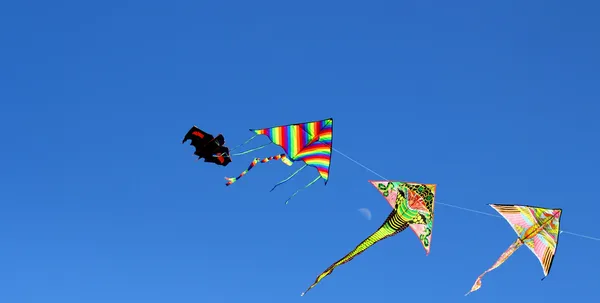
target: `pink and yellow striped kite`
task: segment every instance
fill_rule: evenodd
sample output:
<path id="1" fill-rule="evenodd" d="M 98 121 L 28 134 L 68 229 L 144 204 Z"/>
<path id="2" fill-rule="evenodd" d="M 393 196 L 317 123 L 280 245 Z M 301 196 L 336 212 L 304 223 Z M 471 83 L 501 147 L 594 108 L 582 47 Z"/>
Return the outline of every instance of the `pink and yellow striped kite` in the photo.
<path id="1" fill-rule="evenodd" d="M 226 178 L 228 186 L 235 182 L 245 175 L 258 163 L 264 163 L 274 160 L 280 160 L 290 167 L 293 161 L 302 161 L 306 164 L 299 169 L 287 178 L 275 185 L 271 191 L 281 184 L 285 183 L 307 166 L 313 166 L 320 175 L 303 188 L 306 188 L 313 184 L 319 179 L 323 179 L 326 185 L 328 183 L 332 149 L 333 119 L 329 118 L 323 120 L 279 126 L 261 129 L 249 129 L 256 134 L 243 144 L 247 143 L 259 135 L 265 135 L 275 144 L 283 148 L 285 153 L 266 158 L 255 158 L 251 163 L 248 168 L 235 178 Z M 239 155 L 254 151 L 267 146 L 269 144 L 241 153 L 234 155 Z M 295 192 L 286 202 L 286 205 L 301 189 Z"/>
<path id="2" fill-rule="evenodd" d="M 550 209 L 534 206 L 514 205 L 490 204 L 502 217 L 508 221 L 518 237 L 490 268 L 488 269 L 478 277 L 471 289 L 465 296 L 477 290 L 481 287 L 481 281 L 484 275 L 500 266 L 520 247 L 524 245 L 530 249 L 535 255 L 541 264 L 544 274 L 544 278 L 549 274 L 557 248 L 560 231 L 560 220 L 562 213 L 562 209 Z"/>

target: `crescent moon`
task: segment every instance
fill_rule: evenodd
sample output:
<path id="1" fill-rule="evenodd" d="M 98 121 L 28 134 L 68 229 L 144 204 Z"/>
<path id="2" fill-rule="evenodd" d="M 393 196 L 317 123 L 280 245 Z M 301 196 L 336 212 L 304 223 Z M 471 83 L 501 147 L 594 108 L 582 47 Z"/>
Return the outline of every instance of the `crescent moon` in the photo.
<path id="1" fill-rule="evenodd" d="M 372 215 L 371 214 L 370 210 L 366 208 L 361 208 L 357 210 L 368 220 L 371 220 Z"/>

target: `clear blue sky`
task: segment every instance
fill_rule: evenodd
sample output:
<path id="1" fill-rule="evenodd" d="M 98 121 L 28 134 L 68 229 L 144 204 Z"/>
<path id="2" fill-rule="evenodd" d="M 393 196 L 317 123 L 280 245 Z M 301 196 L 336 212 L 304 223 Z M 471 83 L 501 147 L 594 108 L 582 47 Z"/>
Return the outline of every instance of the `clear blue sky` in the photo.
<path id="1" fill-rule="evenodd" d="M 430 256 L 410 230 L 385 240 L 338 269 L 304 297 L 299 296 L 326 267 L 352 249 L 382 223 L 391 208 L 367 181 L 378 177 L 334 152 L 328 186 L 319 182 L 284 206 L 285 197 L 315 177 L 317 170 L 309 169 L 271 193 L 270 188 L 302 164 L 288 167 L 279 162 L 263 164 L 231 187 L 225 187 L 224 176 L 237 176 L 255 156 L 271 156 L 280 150 L 272 147 L 236 159 L 226 168 L 194 161 L 192 146 L 180 144 L 183 136 L 193 124 L 213 133 L 223 133 L 230 147 L 252 136 L 248 129 L 334 117 L 334 147 L 388 178 L 438 184 L 438 201 L 490 213 L 487 203 L 531 204 L 565 209 L 561 229 L 599 237 L 597 192 L 600 62 L 598 1 L 590 1 L 346 1 L 170 1 L 5 1 L 0 4 L 0 129 L 2 140 L 0 171 L 0 301 L 4 303 L 323 302 L 407 301 L 432 302 L 516 302 L 534 298 L 549 303 L 597 297 L 600 242 L 563 234 L 550 276 L 541 283 L 542 269 L 532 253 L 524 248 L 484 279 L 481 290 L 465 298 L 473 282 L 516 238 L 504 220 L 437 205 Z M 366 220 L 356 209 L 367 207 L 374 213 L 371 221 Z M 252 147 L 268 141 L 260 137 Z"/>

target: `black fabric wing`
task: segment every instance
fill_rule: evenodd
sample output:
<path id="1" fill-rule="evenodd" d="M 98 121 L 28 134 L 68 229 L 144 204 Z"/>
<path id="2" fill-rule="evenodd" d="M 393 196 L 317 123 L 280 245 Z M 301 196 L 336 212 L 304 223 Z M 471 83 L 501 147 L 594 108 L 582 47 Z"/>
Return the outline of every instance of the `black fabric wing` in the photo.
<path id="1" fill-rule="evenodd" d="M 203 131 L 196 126 L 193 126 L 184 137 L 182 144 L 189 140 L 192 142 L 189 144 L 195 147 L 194 155 L 198 156 L 198 159 L 205 158 L 204 162 L 214 163 L 223 166 L 227 166 L 231 161 L 228 148 L 224 146 L 225 142 L 224 137 L 220 134 L 215 138 L 210 134 Z"/>

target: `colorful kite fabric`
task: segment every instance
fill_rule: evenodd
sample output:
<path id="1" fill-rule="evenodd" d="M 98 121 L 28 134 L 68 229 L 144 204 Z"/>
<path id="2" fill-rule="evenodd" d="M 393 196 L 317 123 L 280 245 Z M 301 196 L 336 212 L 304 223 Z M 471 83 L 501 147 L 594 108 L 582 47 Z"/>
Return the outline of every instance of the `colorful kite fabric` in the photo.
<path id="1" fill-rule="evenodd" d="M 248 173 L 256 164 L 268 162 L 272 160 L 280 160 L 291 167 L 293 161 L 302 161 L 306 164 L 300 168 L 289 177 L 275 185 L 272 190 L 279 185 L 285 183 L 307 166 L 313 166 L 320 175 L 303 188 L 306 188 L 314 183 L 319 179 L 323 179 L 326 185 L 329 179 L 329 175 L 332 147 L 333 119 L 330 118 L 322 120 L 260 129 L 251 129 L 256 135 L 266 135 L 275 144 L 283 148 L 286 153 L 266 158 L 255 158 L 251 163 L 249 167 L 236 178 L 226 178 L 228 186 L 232 184 Z M 296 195 L 299 191 L 298 189 L 290 198 Z M 259 149 L 259 148 L 247 151 L 248 152 Z"/>
<path id="2" fill-rule="evenodd" d="M 548 209 L 535 206 L 505 205 L 497 204 L 490 204 L 490 206 L 506 219 L 516 233 L 518 237 L 491 267 L 479 276 L 469 292 L 465 296 L 477 290 L 481 287 L 481 281 L 484 275 L 500 266 L 520 247 L 524 245 L 530 249 L 537 257 L 542 267 L 544 274 L 544 278 L 549 274 L 558 244 L 558 239 L 560 232 L 560 218 L 562 214 L 562 209 Z"/>
<path id="3" fill-rule="evenodd" d="M 431 242 L 431 236 L 433 224 L 434 198 L 435 200 L 436 184 L 423 184 L 394 181 L 368 181 L 374 185 L 385 198 L 393 210 L 379 229 L 358 245 L 355 249 L 333 264 L 317 277 L 315 281 L 302 295 L 303 296 L 320 282 L 323 278 L 332 273 L 335 268 L 350 261 L 357 256 L 376 243 L 384 239 L 392 236 L 404 230 L 409 227 L 415 232 L 424 247 L 427 255 L 429 254 Z"/>

